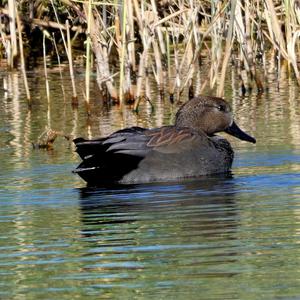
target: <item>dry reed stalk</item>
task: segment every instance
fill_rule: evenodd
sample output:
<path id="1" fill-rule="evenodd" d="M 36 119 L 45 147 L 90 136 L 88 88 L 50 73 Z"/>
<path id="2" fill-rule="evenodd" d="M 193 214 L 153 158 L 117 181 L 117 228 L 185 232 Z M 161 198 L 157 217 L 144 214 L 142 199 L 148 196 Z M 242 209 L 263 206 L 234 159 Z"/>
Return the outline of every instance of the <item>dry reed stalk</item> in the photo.
<path id="1" fill-rule="evenodd" d="M 168 88 L 169 96 L 171 93 L 171 55 L 170 51 L 171 53 L 170 44 L 170 40 L 168 32 L 165 34 L 166 38 L 166 43 L 167 59 L 167 63 L 168 79 Z"/>
<path id="2" fill-rule="evenodd" d="M 187 17 L 184 21 L 187 25 L 185 36 L 186 36 L 185 46 L 185 50 L 181 60 L 181 63 L 179 69 L 179 74 L 186 73 L 186 77 L 182 84 L 180 88 L 179 95 L 184 91 L 185 87 L 188 87 L 189 91 L 189 96 L 191 99 L 194 95 L 193 86 L 193 80 L 195 68 L 196 63 L 194 55 L 195 46 L 193 45 L 198 45 L 200 42 L 197 30 L 197 23 L 198 7 L 193 7 L 191 2 L 191 11 L 186 13 Z M 186 71 L 184 69 L 187 67 Z"/>
<path id="3" fill-rule="evenodd" d="M 292 23 L 292 15 L 291 17 L 292 11 L 290 5 L 291 0 L 286 0 L 284 1 L 285 7 L 285 35 L 287 43 L 292 40 L 292 30 L 295 29 L 291 27 L 294 27 Z M 287 47 L 288 49 L 288 46 Z"/>
<path id="4" fill-rule="evenodd" d="M 295 23 L 296 23 L 300 24 L 300 7 L 299 3 L 294 3 L 294 7 Z"/>
<path id="5" fill-rule="evenodd" d="M 250 15 L 251 21 L 254 25 L 257 31 L 256 43 L 257 47 L 257 53 L 261 58 L 263 67 L 262 68 L 266 78 L 267 73 L 266 58 L 266 52 L 267 54 L 266 48 L 266 44 L 265 39 L 262 28 L 262 21 L 261 16 L 260 18 L 261 12 L 259 2 L 260 1 L 257 1 L 256 6 L 252 7 L 255 12 L 254 17 L 255 15 L 258 19 L 258 21 L 253 20 L 252 15 Z"/>
<path id="6" fill-rule="evenodd" d="M 150 83 L 149 74 L 149 70 L 148 59 L 146 59 L 145 62 L 145 99 L 149 101 L 151 100 Z"/>
<path id="7" fill-rule="evenodd" d="M 216 20 L 212 28 L 211 39 L 211 58 L 210 79 L 210 88 L 212 89 L 217 81 L 219 81 L 219 67 L 222 62 L 221 60 L 222 58 L 222 51 L 223 53 L 222 45 L 223 41 L 222 40 L 222 26 L 225 22 L 224 17 L 221 17 L 220 11 L 222 7 L 222 3 L 220 2 L 213 3 L 211 10 L 212 8 L 212 15 L 215 16 L 220 15 L 220 17 L 216 18 Z"/>
<path id="8" fill-rule="evenodd" d="M 133 5 L 132 1 L 128 1 L 127 4 L 128 6 L 127 11 L 128 9 L 127 18 L 127 25 L 129 29 L 128 38 L 129 38 L 128 45 L 128 59 L 130 66 L 130 68 L 133 72 L 134 77 L 137 69 L 135 55 L 135 41 L 134 22 Z"/>
<path id="9" fill-rule="evenodd" d="M 199 59 L 199 55 L 202 48 L 205 44 L 205 40 L 210 34 L 214 29 L 215 26 L 220 26 L 217 24 L 218 25 L 214 25 L 219 22 L 220 19 L 224 13 L 229 4 L 228 0 L 227 2 L 223 3 L 219 2 L 219 7 L 217 11 L 212 15 L 210 17 L 211 21 L 206 28 L 205 27 L 202 33 L 201 31 L 201 37 L 196 39 L 194 35 L 195 43 L 194 41 L 195 47 L 193 55 L 193 59 L 189 62 L 192 62 L 186 68 L 190 71 L 187 71 L 192 73 L 193 71 L 192 65 L 196 64 L 198 59 Z M 210 82 L 211 88 L 213 87 L 214 83 L 215 82 L 218 75 L 216 70 L 216 68 L 214 73 L 213 68 L 211 71 L 210 69 L 210 74 L 216 74 L 209 77 L 211 78 Z M 221 45 L 221 37 L 214 41 L 220 45 Z M 217 62 L 217 66 L 221 63 Z M 196 35 L 199 35 L 198 31 Z M 221 59 L 220 57 L 219 60 Z"/>
<path id="10" fill-rule="evenodd" d="M 114 46 L 118 47 L 118 44 L 113 34 L 112 30 L 114 27 L 114 31 L 116 31 L 116 25 L 109 27 L 109 26 L 106 19 L 107 15 L 105 12 L 104 16 L 101 16 L 98 10 L 96 8 L 92 10 L 93 15 L 94 14 L 99 26 L 99 31 L 101 28 L 100 38 L 101 36 L 101 42 L 103 46 L 104 44 L 107 50 L 107 52 L 106 50 L 108 57 L 111 53 L 111 51 L 113 47 Z"/>
<path id="11" fill-rule="evenodd" d="M 161 94 L 163 93 L 163 76 L 161 59 L 161 55 L 157 41 L 154 38 L 151 29 L 153 25 L 154 21 L 154 17 L 153 13 L 149 11 L 145 11 L 144 2 L 141 2 L 141 7 L 139 7 L 138 2 L 134 0 L 134 5 L 135 15 L 137 19 L 138 23 L 139 33 L 142 40 L 143 49 L 148 51 L 152 45 L 152 49 L 156 68 L 152 67 L 153 73 Z M 145 74 L 148 75 L 148 67 L 150 66 L 145 66 L 146 69 Z"/>
<path id="12" fill-rule="evenodd" d="M 123 104 L 124 96 L 125 91 L 126 93 L 125 80 L 125 67 L 126 49 L 126 29 L 127 9 L 127 5 L 123 5 L 122 8 L 122 18 L 121 37 L 121 41 L 119 44 L 121 49 L 120 50 L 120 70 L 119 89 L 119 103 L 122 107 Z"/>
<path id="13" fill-rule="evenodd" d="M 231 52 L 232 47 L 233 43 L 233 34 L 236 10 L 237 0 L 231 0 L 230 21 L 229 23 L 228 34 L 226 38 L 225 52 L 224 56 L 223 61 L 220 78 L 219 83 L 217 90 L 217 96 L 219 96 L 223 97 L 224 95 L 224 87 L 226 71 Z"/>
<path id="14" fill-rule="evenodd" d="M 148 12 L 150 18 L 147 19 L 147 27 L 149 27 L 151 33 L 152 33 L 156 32 L 157 38 L 157 40 L 153 35 L 152 39 L 152 43 L 153 51 L 156 67 L 155 72 L 153 67 L 153 69 L 158 86 L 161 95 L 163 93 L 165 70 L 163 61 L 167 60 L 166 59 L 166 53 L 165 46 L 163 40 L 163 35 L 161 30 L 161 26 L 158 25 L 154 27 L 153 25 L 158 22 L 158 14 L 155 1 L 151 0 L 151 11 Z"/>
<path id="15" fill-rule="evenodd" d="M 169 73 L 168 80 L 168 89 L 170 101 L 173 102 L 176 88 L 179 88 L 181 83 L 180 79 L 179 66 L 179 37 L 179 31 L 177 30 L 176 29 L 174 24 L 171 24 L 172 45 L 171 47 L 169 46 L 170 50 L 172 47 L 173 51 L 174 61 L 173 59 L 174 66 L 174 70 L 175 74 L 174 75 L 172 74 L 171 59 L 171 52 L 170 54 L 168 50 L 168 58 L 169 56 L 168 63 L 168 75 Z M 174 81 L 172 83 L 172 77 L 174 77 Z"/>
<path id="16" fill-rule="evenodd" d="M 250 13 L 251 3 L 249 0 L 246 0 L 245 4 L 246 6 L 245 13 L 246 25 L 247 43 L 247 47 L 249 55 L 249 61 L 251 74 L 253 77 L 255 81 L 257 88 L 258 92 L 263 92 L 264 88 L 261 78 L 259 74 L 255 65 L 255 57 L 257 57 L 257 44 L 255 41 L 254 34 L 254 30 L 255 26 L 251 21 L 251 14 L 255 15 L 255 7 L 252 7 L 252 11 Z"/>
<path id="17" fill-rule="evenodd" d="M 189 93 L 189 98 L 190 98 L 194 97 L 193 82 L 194 75 L 195 71 L 195 64 L 193 64 L 190 62 L 193 58 L 193 54 L 194 48 L 192 44 L 190 42 L 187 46 L 187 51 L 189 60 L 186 64 L 190 67 L 187 73 L 185 80 L 182 85 L 180 89 L 179 94 L 183 94 L 182 93 L 186 87 L 188 87 Z"/>
<path id="18" fill-rule="evenodd" d="M 26 94 L 27 99 L 29 107 L 31 106 L 31 97 L 29 89 L 27 76 L 26 71 L 25 63 L 23 46 L 22 31 L 21 27 L 22 27 L 18 12 L 17 9 L 15 13 L 16 15 L 17 28 L 19 39 L 20 58 L 21 66 L 21 68 L 23 76 L 24 83 Z"/>
<path id="19" fill-rule="evenodd" d="M 189 11 L 191 10 L 187 8 L 183 8 L 176 12 L 174 12 L 167 16 L 159 20 L 153 24 L 153 28 L 156 28 L 157 26 L 167 22 L 168 21 L 173 18 L 177 17 L 177 16 Z"/>
<path id="20" fill-rule="evenodd" d="M 104 41 L 102 35 L 102 30 L 100 24 L 100 18 L 96 16 L 95 18 L 92 13 L 91 20 L 91 30 L 90 34 L 92 47 L 96 60 L 97 72 L 97 82 L 100 89 L 102 89 L 103 82 L 104 83 L 112 100 L 118 101 L 118 93 L 113 83 L 113 77 L 115 76 L 110 74 L 108 58 L 107 49 L 107 45 Z M 84 4 L 85 15 L 87 16 L 87 11 L 88 9 L 87 4 Z"/>
<path id="21" fill-rule="evenodd" d="M 142 91 L 145 78 L 145 67 L 148 63 L 147 64 L 148 56 L 148 49 L 144 49 L 143 53 L 141 54 L 139 62 L 139 66 L 137 82 L 137 86 L 136 90 L 135 99 L 134 103 L 133 108 L 134 111 L 138 111 L 138 107 L 141 100 L 143 96 Z"/>
<path id="22" fill-rule="evenodd" d="M 272 0 L 264 0 L 264 8 L 265 6 L 264 15 L 265 19 L 267 23 L 268 29 L 271 36 L 271 39 L 275 48 L 277 48 L 277 49 L 285 59 L 288 59 L 288 55 L 286 51 L 286 47 L 284 38 L 281 30 L 281 26 L 279 20 L 278 20 L 276 11 Z"/>
<path id="23" fill-rule="evenodd" d="M 298 29 L 293 35 L 290 41 L 288 42 L 287 47 L 288 52 L 295 74 L 296 77 L 299 84 L 300 84 L 300 75 L 297 62 L 297 56 L 295 52 L 295 47 L 298 40 L 300 36 L 300 32 Z"/>
<path id="24" fill-rule="evenodd" d="M 251 30 L 250 11 L 250 5 L 249 0 L 245 0 L 244 5 L 244 10 L 245 30 L 245 44 L 248 61 L 250 70 L 254 75 L 254 70 L 253 51 L 253 45 L 251 36 L 252 30 Z M 241 11 L 242 7 L 240 0 L 237 6 Z"/>
<path id="25" fill-rule="evenodd" d="M 149 53 L 152 41 L 151 34 L 149 27 L 152 18 L 146 17 L 145 4 L 142 0 L 139 7 L 139 3 L 137 0 L 133 0 L 134 15 L 135 15 L 137 21 L 139 33 L 142 41 L 143 49 L 142 55 L 140 55 L 139 68 L 137 83 L 136 96 L 134 107 L 134 111 L 137 111 L 141 99 L 144 98 L 149 101 L 150 95 L 149 72 Z"/>
<path id="26" fill-rule="evenodd" d="M 299 25 L 296 14 L 296 10 L 293 9 L 294 5 L 293 1 L 286 0 L 284 1 L 285 5 L 285 16 L 286 14 L 285 23 L 285 30 L 286 36 L 285 34 L 287 45 L 287 51 L 290 59 L 289 63 L 291 63 L 293 67 L 298 83 L 300 83 L 300 77 L 297 60 L 297 55 L 295 49 L 297 47 L 299 52 L 299 40 L 300 30 L 298 29 Z"/>
<path id="27" fill-rule="evenodd" d="M 130 36 L 134 36 L 133 19 L 133 14 L 131 0 L 123 0 L 122 11 L 122 21 L 121 32 L 122 32 L 121 36 L 122 40 L 119 46 L 121 48 L 119 52 L 120 54 L 120 71 L 122 71 L 122 75 L 120 72 L 120 79 L 122 76 L 122 81 L 120 80 L 120 86 L 119 88 L 120 94 L 122 90 L 122 98 L 125 98 L 119 103 L 122 103 L 124 99 L 128 102 L 134 102 L 134 93 L 135 87 L 132 82 L 132 79 L 133 65 L 135 65 L 135 55 L 132 51 L 133 40 L 130 40 Z"/>
<path id="28" fill-rule="evenodd" d="M 236 69 L 237 69 L 237 73 L 239 80 L 239 84 L 240 90 L 243 96 L 246 92 L 247 88 L 246 86 L 248 84 L 244 82 L 244 77 L 242 75 L 242 62 L 240 57 L 238 60 L 238 61 Z"/>
<path id="29" fill-rule="evenodd" d="M 65 104 L 66 100 L 65 91 L 64 89 L 63 78 L 61 64 L 60 57 L 57 46 L 54 35 L 53 33 L 52 40 L 55 50 L 57 58 L 59 71 L 60 76 L 61 86 L 64 102 Z"/>
<path id="30" fill-rule="evenodd" d="M 133 0 L 133 14 L 136 18 L 138 27 L 139 35 L 141 38 L 143 47 L 143 51 L 140 55 L 138 70 L 137 82 L 134 105 L 133 106 L 134 111 L 137 111 L 140 102 L 144 96 L 146 92 L 146 84 L 147 80 L 146 80 L 145 76 L 148 76 L 148 55 L 151 43 L 151 39 L 149 30 L 146 26 L 145 21 L 146 23 L 144 4 L 144 2 L 141 2 L 141 9 L 137 0 Z"/>
<path id="31" fill-rule="evenodd" d="M 128 99 L 132 98 L 130 94 L 131 84 L 130 72 L 130 68 L 128 68 L 128 62 L 127 39 L 127 6 L 128 2 L 124 1 L 118 1 L 123 3 L 118 5 L 117 4 L 115 11 L 115 41 L 119 57 L 119 95 L 118 97 L 120 106 L 123 107 L 124 98 Z"/>
<path id="32" fill-rule="evenodd" d="M 5 31 L 5 27 L 4 23 L 2 19 L 3 17 L 0 12 L 0 32 L 2 44 L 3 46 L 7 57 L 9 57 L 10 49 L 10 43 L 9 39 L 6 34 Z"/>
<path id="33" fill-rule="evenodd" d="M 91 62 L 91 43 L 90 34 L 91 28 L 92 8 L 92 1 L 90 0 L 88 1 L 87 18 L 87 29 L 86 48 L 86 60 L 85 79 L 85 85 L 86 91 L 85 90 L 86 97 L 85 97 L 87 112 L 89 116 L 90 113 L 90 82 Z"/>
<path id="34" fill-rule="evenodd" d="M 252 46 L 247 45 L 247 36 L 246 27 L 244 23 L 244 21 L 247 16 L 247 12 L 245 10 L 245 18 L 243 17 L 241 3 L 239 2 L 236 7 L 235 25 L 234 28 L 236 36 L 236 39 L 238 43 L 239 47 L 239 55 L 240 67 L 244 70 L 241 70 L 241 72 L 242 80 L 246 89 L 249 90 L 251 87 L 251 73 L 250 68 L 251 60 L 250 62 L 251 56 L 251 51 L 249 48 Z M 250 53 L 247 52 L 249 51 Z"/>
<path id="35" fill-rule="evenodd" d="M 140 35 L 143 40 L 143 36 L 142 34 L 144 31 L 144 20 L 146 20 L 142 17 L 144 17 L 144 4 L 145 3 L 141 2 L 141 8 L 140 10 L 139 3 L 137 0 L 133 0 L 133 4 L 134 14 L 135 17 L 137 22 Z"/>
<path id="36" fill-rule="evenodd" d="M 137 111 L 140 101 L 144 98 L 148 101 L 150 99 L 149 78 L 149 53 L 152 40 L 151 34 L 148 27 L 146 23 L 146 19 L 147 20 L 143 2 L 141 4 L 141 10 L 136 0 L 133 0 L 135 15 L 138 25 L 139 33 L 142 40 L 143 50 L 142 54 L 140 55 L 138 71 L 137 84 L 134 106 L 134 111 Z"/>
<path id="37" fill-rule="evenodd" d="M 240 2 L 237 3 L 236 10 L 236 15 L 235 30 L 238 43 L 240 50 L 241 59 L 246 70 L 245 77 L 247 83 L 247 87 L 251 89 L 252 87 L 251 82 L 254 78 L 258 91 L 263 92 L 263 85 L 259 75 L 256 70 L 254 60 L 254 56 L 253 52 L 254 48 L 254 43 L 252 37 L 251 23 L 250 12 L 250 4 L 248 0 L 246 0 L 243 8 Z M 244 16 L 242 15 L 242 8 L 244 11 Z"/>
<path id="38" fill-rule="evenodd" d="M 75 80 L 73 63 L 72 52 L 72 46 L 70 36 L 70 29 L 69 22 L 70 21 L 66 20 L 67 36 L 67 49 L 69 64 L 70 77 L 72 85 L 73 94 L 72 99 L 72 103 L 73 105 L 77 105 L 78 104 L 78 100 L 76 88 Z"/>
<path id="39" fill-rule="evenodd" d="M 114 23 L 115 37 L 116 45 L 118 46 L 118 50 L 120 51 L 121 47 L 120 47 L 122 40 L 121 26 L 120 21 L 119 10 L 117 6 L 116 6 L 115 10 L 114 19 Z M 121 55 L 119 52 L 119 57 Z M 117 2 L 116 0 L 115 2 Z"/>
<path id="40" fill-rule="evenodd" d="M 266 50 L 265 36 L 273 46 L 277 49 L 276 42 L 272 40 L 271 36 L 273 36 L 272 32 L 270 36 L 264 29 L 265 20 L 263 17 L 264 14 L 261 10 L 260 0 L 256 0 L 256 4 L 247 0 L 245 1 L 245 7 L 240 6 L 245 12 L 245 24 L 247 32 L 249 32 L 249 28 L 251 25 L 250 36 L 246 41 L 247 45 L 247 52 L 252 52 L 252 59 L 249 60 L 247 54 L 244 55 L 244 58 L 248 60 L 247 63 L 249 67 L 251 74 L 255 81 L 258 89 L 258 91 L 263 91 L 263 85 L 261 79 L 256 70 L 255 66 L 254 59 L 257 55 L 260 56 L 263 63 L 263 67 L 261 68 L 265 73 L 267 72 L 266 61 Z M 242 50 L 243 43 L 243 39 L 237 39 L 240 46 L 240 50 Z M 237 31 L 237 35 L 239 36 L 240 26 Z M 239 23 L 239 18 L 242 18 L 237 16 L 237 23 Z M 254 28 L 257 31 L 254 35 Z M 250 14 L 250 8 L 252 9 Z M 256 38 L 253 36 L 256 35 Z M 251 48 L 250 51 L 248 49 Z"/>
<path id="41" fill-rule="evenodd" d="M 188 56 L 189 60 L 188 60 L 187 64 L 192 67 L 188 72 L 186 79 L 188 83 L 189 91 L 189 98 L 191 98 L 195 96 L 196 95 L 194 89 L 194 81 L 198 82 L 196 81 L 198 80 L 194 80 L 196 67 L 198 65 L 200 69 L 200 60 L 195 60 L 199 57 L 194 57 L 194 52 L 196 48 L 196 45 L 200 44 L 201 38 L 201 37 L 198 30 L 196 29 L 198 28 L 197 24 L 198 20 L 199 8 L 197 7 L 193 8 L 192 6 L 193 11 L 192 24 L 193 39 L 191 43 L 190 42 L 190 47 L 189 51 L 190 53 Z M 196 89 L 197 91 L 197 86 Z"/>
<path id="42" fill-rule="evenodd" d="M 212 27 L 211 34 L 211 57 L 210 80 L 210 87 L 212 90 L 216 83 L 219 83 L 220 79 L 219 69 L 222 64 L 222 57 L 224 53 L 223 44 L 223 34 L 225 29 L 224 26 L 226 22 L 225 15 L 221 13 L 222 9 L 222 4 L 219 0 L 211 3 L 213 17 L 215 20 Z"/>
<path id="43" fill-rule="evenodd" d="M 77 105 L 78 101 L 76 87 L 74 79 L 74 71 L 73 66 L 72 51 L 70 37 L 70 28 L 68 20 L 66 20 L 65 27 L 65 28 L 67 32 L 67 41 L 66 43 L 65 37 L 62 30 L 62 27 L 59 28 L 63 42 L 68 59 L 69 63 L 69 67 L 70 75 L 72 86 L 73 92 L 72 103 L 73 105 Z M 58 24 L 60 24 L 56 8 L 54 4 L 53 0 L 51 0 L 51 4 L 56 18 Z"/>
<path id="44" fill-rule="evenodd" d="M 50 92 L 48 76 L 47 69 L 46 53 L 45 38 L 48 37 L 49 37 L 49 33 L 45 30 L 43 30 L 43 53 L 44 71 L 45 76 L 46 92 L 48 104 L 49 106 L 50 100 Z"/>
<path id="45" fill-rule="evenodd" d="M 18 54 L 17 48 L 17 44 L 16 25 L 16 9 L 15 4 L 16 6 L 16 1 L 12 0 L 8 0 L 8 12 L 9 18 L 10 38 L 10 43 L 9 52 L 6 54 L 9 54 L 8 59 L 9 64 L 10 68 L 14 68 L 15 66 L 15 60 Z"/>
<path id="46" fill-rule="evenodd" d="M 156 40 L 152 38 L 151 41 L 152 48 L 155 62 L 156 69 L 153 65 L 153 72 L 155 79 L 157 83 L 160 94 L 164 93 L 163 92 L 163 88 L 164 84 L 163 85 L 164 80 L 163 69 L 159 47 L 159 46 Z"/>
<path id="47" fill-rule="evenodd" d="M 162 55 L 162 59 L 166 60 L 166 50 L 165 46 L 162 32 L 161 28 L 158 24 L 158 13 L 156 5 L 156 1 L 155 0 L 151 0 L 151 5 L 154 18 L 154 24 L 152 24 L 156 26 L 153 26 L 157 34 L 158 39 L 161 53 Z"/>
<path id="48" fill-rule="evenodd" d="M 130 102 L 134 102 L 135 94 L 136 94 L 137 82 L 137 70 L 135 54 L 135 31 L 134 24 L 133 5 L 132 1 L 127 1 L 127 19 L 126 23 L 127 45 L 127 67 L 126 78 L 127 90 L 128 94 L 127 97 Z"/>
<path id="49" fill-rule="evenodd" d="M 285 5 L 284 9 L 285 29 L 286 31 L 284 36 L 281 27 L 281 21 L 278 19 L 275 7 L 273 1 L 265 0 L 264 3 L 264 15 L 266 23 L 268 27 L 269 35 L 264 32 L 265 35 L 273 45 L 274 49 L 278 50 L 278 58 L 282 57 L 288 61 L 288 63 L 292 65 L 295 74 L 299 83 L 300 83 L 299 71 L 297 61 L 297 55 L 295 49 L 297 44 L 299 44 L 298 40 L 299 34 L 299 30 L 295 29 L 299 26 L 299 20 L 297 17 L 298 10 L 296 8 L 296 4 L 290 1 L 285 1 L 284 4 Z M 280 58 L 278 64 L 278 70 L 280 70 Z"/>

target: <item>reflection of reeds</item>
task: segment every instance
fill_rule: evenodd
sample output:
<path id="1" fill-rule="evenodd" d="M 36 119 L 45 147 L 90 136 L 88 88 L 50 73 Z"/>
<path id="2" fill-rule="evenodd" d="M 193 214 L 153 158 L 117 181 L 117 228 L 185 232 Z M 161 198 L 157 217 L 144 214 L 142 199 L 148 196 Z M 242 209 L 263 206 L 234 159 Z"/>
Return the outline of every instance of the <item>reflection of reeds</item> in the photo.
<path id="1" fill-rule="evenodd" d="M 25 65 L 24 51 L 23 48 L 23 39 L 21 38 L 22 34 L 21 27 L 21 22 L 20 20 L 18 11 L 16 9 L 16 17 L 18 34 L 20 38 L 19 39 L 20 58 L 21 64 L 21 68 L 23 76 L 24 84 L 25 89 L 28 103 L 29 106 L 31 106 L 31 98 L 28 83 Z"/>
<path id="2" fill-rule="evenodd" d="M 199 66 L 198 64 L 200 55 L 207 56 L 211 60 L 209 75 L 203 83 L 216 91 L 217 95 L 223 95 L 227 69 L 232 61 L 239 70 L 240 76 L 240 87 L 243 92 L 250 92 L 254 87 L 260 92 L 264 89 L 262 75 L 257 70 L 261 63 L 265 64 L 268 49 L 272 51 L 280 69 L 282 60 L 286 61 L 300 83 L 300 74 L 297 62 L 299 58 L 300 8 L 298 2 L 282 0 L 274 1 L 268 0 L 260 1 L 238 0 L 216 1 L 178 0 L 173 1 L 135 0 L 98 2 L 90 0 L 86 1 L 61 1 L 60 5 L 51 0 L 55 21 L 47 21 L 33 17 L 30 22 L 49 27 L 53 30 L 60 30 L 69 62 L 74 98 L 77 98 L 72 58 L 70 29 L 79 30 L 80 26 L 68 26 L 60 23 L 57 6 L 61 5 L 73 16 L 83 24 L 87 23 L 86 36 L 86 101 L 89 102 L 90 94 L 90 75 L 92 67 L 90 55 L 90 47 L 94 53 L 98 87 L 115 102 L 134 101 L 134 108 L 137 109 L 141 99 L 150 97 L 148 82 L 149 75 L 153 76 L 161 95 L 168 93 L 170 98 L 179 97 L 187 89 L 191 97 L 203 89 L 195 86 Z M 15 39 L 15 15 L 11 7 L 15 7 L 14 1 L 8 1 L 8 9 L 3 8 L 0 13 L 9 15 L 10 41 L 12 46 Z M 8 40 L 2 26 L 0 28 L 2 41 L 6 52 L 10 54 L 17 49 L 8 46 Z M 65 41 L 63 30 L 67 31 L 67 41 Z M 25 17 L 22 22 L 28 22 Z"/>
<path id="3" fill-rule="evenodd" d="M 62 72 L 60 56 L 58 50 L 57 43 L 56 43 L 54 35 L 53 34 L 52 40 L 55 50 L 57 58 L 59 70 L 61 83 L 61 87 L 64 101 L 64 104 L 66 100 L 64 87 L 63 83 L 63 79 Z"/>
<path id="4" fill-rule="evenodd" d="M 49 37 L 49 33 L 48 32 L 44 30 L 43 33 L 43 54 L 44 70 L 45 80 L 46 88 L 46 92 L 48 104 L 50 101 L 50 92 L 48 76 L 47 67 L 46 47 L 45 43 L 46 37 Z"/>

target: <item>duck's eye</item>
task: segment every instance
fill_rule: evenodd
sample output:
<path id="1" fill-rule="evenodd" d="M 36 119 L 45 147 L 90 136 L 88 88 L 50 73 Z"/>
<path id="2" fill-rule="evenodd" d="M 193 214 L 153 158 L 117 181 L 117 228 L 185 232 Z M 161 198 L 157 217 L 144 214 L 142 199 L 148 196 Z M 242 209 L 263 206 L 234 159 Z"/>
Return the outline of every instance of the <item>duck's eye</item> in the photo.
<path id="1" fill-rule="evenodd" d="M 218 108 L 218 110 L 223 112 L 227 109 L 226 108 L 224 105 L 219 105 L 217 108 Z"/>

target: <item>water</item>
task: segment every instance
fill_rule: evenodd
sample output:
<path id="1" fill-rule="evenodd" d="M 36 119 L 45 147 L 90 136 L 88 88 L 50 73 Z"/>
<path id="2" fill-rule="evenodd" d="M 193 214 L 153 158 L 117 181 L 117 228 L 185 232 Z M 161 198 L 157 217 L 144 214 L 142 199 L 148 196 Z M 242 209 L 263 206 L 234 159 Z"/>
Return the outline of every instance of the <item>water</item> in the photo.
<path id="1" fill-rule="evenodd" d="M 117 129 L 132 125 L 153 127 L 169 123 L 177 108 L 157 100 L 155 114 L 145 103 L 139 115 L 132 114 L 129 109 L 120 114 L 117 107 L 108 107 L 97 101 L 97 95 L 93 94 L 93 116 L 87 119 L 83 103 L 74 111 L 70 104 L 70 87 L 66 86 L 66 105 L 63 104 L 58 73 L 50 74 L 51 102 L 46 104 L 44 80 L 38 70 L 31 74 L 31 84 L 35 83 L 32 110 L 28 112 L 20 74 L 0 73 L 1 84 L 0 129 L 0 162 L 0 299 L 210 299 L 300 299 L 300 109 L 299 87 L 291 80 L 274 81 L 270 74 L 267 92 L 260 97 L 254 93 L 241 98 L 236 90 L 226 89 L 226 98 L 231 100 L 238 124 L 256 137 L 258 144 L 254 145 L 229 138 L 236 152 L 232 175 L 169 183 L 161 183 L 93 189 L 86 188 L 84 182 L 71 173 L 79 161 L 72 145 L 62 138 L 58 138 L 52 151 L 32 149 L 31 142 L 35 142 L 46 126 L 77 136 L 93 137 L 107 134 Z M 79 84 L 84 79 L 78 75 Z"/>

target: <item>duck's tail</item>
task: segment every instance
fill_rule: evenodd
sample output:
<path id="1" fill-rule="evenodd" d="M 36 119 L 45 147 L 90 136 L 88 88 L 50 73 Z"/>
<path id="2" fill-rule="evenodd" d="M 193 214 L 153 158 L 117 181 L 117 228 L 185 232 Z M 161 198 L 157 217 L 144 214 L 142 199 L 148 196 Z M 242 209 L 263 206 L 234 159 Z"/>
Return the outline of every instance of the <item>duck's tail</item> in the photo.
<path id="1" fill-rule="evenodd" d="M 138 152 L 142 150 L 136 149 L 132 150 L 124 149 L 123 144 L 125 139 L 124 135 L 128 135 L 128 130 L 124 130 L 116 133 L 109 137 L 91 140 L 87 140 L 83 138 L 75 138 L 73 141 L 76 146 L 76 151 L 83 161 L 79 165 L 73 172 L 77 174 L 90 185 L 101 185 L 105 183 L 110 183 L 117 182 L 122 179 L 123 176 L 132 170 L 136 168 L 142 157 Z M 127 147 L 132 146 L 132 141 L 128 141 L 126 144 Z"/>

